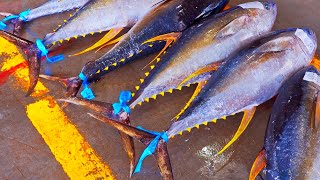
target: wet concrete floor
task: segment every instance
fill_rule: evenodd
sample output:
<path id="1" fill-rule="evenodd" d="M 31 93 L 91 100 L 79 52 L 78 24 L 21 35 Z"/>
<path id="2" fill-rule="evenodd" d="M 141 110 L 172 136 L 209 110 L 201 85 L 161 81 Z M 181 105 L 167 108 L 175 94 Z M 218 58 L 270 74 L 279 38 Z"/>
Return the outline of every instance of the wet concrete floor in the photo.
<path id="1" fill-rule="evenodd" d="M 252 163 L 263 144 L 264 134 L 273 99 L 259 107 L 249 127 L 236 143 L 221 156 L 214 155 L 233 136 L 240 122 L 242 114 L 230 117 L 217 123 L 210 123 L 183 135 L 170 140 L 168 147 L 172 164 L 175 179 L 225 179 L 240 180 L 247 179 Z M 30 102 L 32 98 L 25 98 L 24 93 L 12 86 L 14 79 L 10 78 L 9 82 L 0 87 L 0 179 L 69 179 L 62 167 L 55 159 L 45 142 L 27 117 L 25 111 L 25 105 Z M 89 117 L 85 108 L 69 105 L 64 111 L 72 122 L 106 164 L 109 165 L 117 179 L 128 179 L 129 167 L 126 155 L 122 147 L 118 132 L 105 124 Z M 191 96 L 195 86 L 191 86 L 159 98 L 134 109 L 132 113 L 133 125 L 140 125 L 147 129 L 158 131 L 166 130 L 169 126 L 172 118 L 177 114 Z M 278 16 L 274 29 L 293 27 L 308 27 L 313 29 L 320 38 L 320 0 L 277 0 L 278 10 Z M 127 65 L 110 73 L 92 86 L 98 100 L 109 102 L 115 102 L 121 90 L 134 90 L 135 86 L 139 84 L 139 79 L 144 76 L 144 71 L 140 70 L 153 58 L 149 57 Z M 97 53 L 89 53 L 80 56 L 67 58 L 65 61 L 51 65 L 52 74 L 64 77 L 76 76 L 86 62 L 95 59 L 105 53 L 107 48 Z M 69 12 L 38 19 L 27 24 L 23 37 L 32 40 L 43 37 L 69 16 Z M 0 0 L 0 11 L 17 13 L 28 8 L 35 7 L 46 1 L 42 0 L 22 0 L 18 1 Z M 74 53 L 92 44 L 103 35 L 98 34 L 63 44 L 63 53 L 67 55 Z M 154 159 L 150 157 L 144 161 L 142 172 L 134 176 L 133 179 L 161 179 L 159 172 Z M 57 83 L 46 81 L 42 81 L 50 90 L 50 94 L 57 99 L 63 97 L 64 88 Z M 138 155 L 145 149 L 140 143 L 136 142 L 136 150 Z M 230 4 L 234 5 L 249 1 L 239 0 L 231 0 Z M 319 47 L 316 53 L 320 53 Z"/>

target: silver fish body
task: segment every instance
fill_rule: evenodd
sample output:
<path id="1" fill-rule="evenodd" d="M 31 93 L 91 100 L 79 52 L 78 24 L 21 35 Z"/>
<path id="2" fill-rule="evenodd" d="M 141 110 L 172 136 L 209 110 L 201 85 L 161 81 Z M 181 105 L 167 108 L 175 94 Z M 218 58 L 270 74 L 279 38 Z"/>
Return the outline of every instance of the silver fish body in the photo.
<path id="1" fill-rule="evenodd" d="M 86 4 L 86 3 L 90 1 L 91 0 L 49 0 L 49 1 L 33 9 L 31 9 L 29 14 L 25 17 L 27 22 L 35 19 L 41 17 L 54 14 L 59 13 L 66 11 L 73 10 L 71 9 L 79 8 Z"/>
<path id="2" fill-rule="evenodd" d="M 176 122 L 173 123 L 167 132 L 169 136 L 173 136 L 182 131 L 224 116 L 228 116 L 254 107 L 261 104 L 276 95 L 283 82 L 300 69 L 308 65 L 315 53 L 317 45 L 315 34 L 311 30 L 305 29 L 289 29 L 274 32 L 252 44 L 251 46 L 243 50 L 236 56 L 230 59 L 216 71 L 192 103 Z"/>
<path id="3" fill-rule="evenodd" d="M 149 0 L 145 1 L 137 0 L 92 0 L 84 6 L 76 13 L 72 17 L 53 33 L 47 34 L 44 40 L 44 44 L 49 45 L 58 41 L 63 40 L 74 37 L 83 36 L 92 33 L 100 32 L 109 30 L 115 28 L 131 27 L 139 20 L 150 10 L 152 6 L 161 1 L 162 0 Z"/>
<path id="4" fill-rule="evenodd" d="M 135 96 L 136 99 L 129 106 L 133 107 L 146 99 L 158 94 L 172 89 L 176 89 L 182 81 L 197 70 L 213 63 L 223 62 L 226 59 L 237 52 L 242 48 L 271 30 L 277 14 L 277 9 L 275 3 L 265 3 L 255 2 L 240 5 L 215 16 L 211 16 L 197 24 L 185 30 L 177 41 L 164 55 L 160 57 L 160 61 L 151 72 L 141 85 Z M 193 79 L 192 84 L 211 76 L 202 75 Z"/>

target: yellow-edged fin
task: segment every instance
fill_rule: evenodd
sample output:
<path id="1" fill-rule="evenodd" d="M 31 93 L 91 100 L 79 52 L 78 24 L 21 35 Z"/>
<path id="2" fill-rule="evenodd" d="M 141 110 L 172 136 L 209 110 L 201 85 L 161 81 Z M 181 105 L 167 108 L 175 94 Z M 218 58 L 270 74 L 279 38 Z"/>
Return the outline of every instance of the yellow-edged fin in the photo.
<path id="1" fill-rule="evenodd" d="M 256 110 L 256 107 L 251 108 L 253 109 L 246 110 L 245 109 L 244 114 L 240 125 L 237 131 L 234 136 L 230 141 L 222 150 L 217 153 L 220 154 L 222 153 L 238 139 L 245 130 L 249 124 L 253 117 Z"/>
<path id="2" fill-rule="evenodd" d="M 114 28 L 116 29 L 111 29 L 106 35 L 93 45 L 86 49 L 78 53 L 72 55 L 70 56 L 74 56 L 78 55 L 83 54 L 99 47 L 107 43 L 116 36 L 124 29 L 122 28 Z"/>
<path id="3" fill-rule="evenodd" d="M 255 180 L 257 176 L 266 165 L 266 153 L 265 149 L 264 149 L 260 151 L 254 162 L 250 172 L 249 179 L 250 180 Z"/>
<path id="4" fill-rule="evenodd" d="M 166 45 L 164 47 L 151 62 L 146 65 L 143 69 L 145 68 L 151 64 L 155 61 L 156 61 L 159 56 L 174 42 L 178 39 L 181 33 L 179 32 L 172 32 L 174 33 L 163 34 L 165 35 L 160 35 L 156 37 L 152 38 L 148 40 L 143 43 L 142 44 L 142 45 L 148 43 L 156 41 L 166 41 Z"/>
<path id="5" fill-rule="evenodd" d="M 111 41 L 110 41 L 107 43 L 98 48 L 95 52 L 97 52 L 103 48 L 109 45 L 115 44 L 116 43 L 120 41 L 125 35 L 124 33 L 123 35 L 122 35 L 115 39 Z"/>
<path id="6" fill-rule="evenodd" d="M 180 111 L 178 115 L 175 116 L 175 119 L 178 119 L 190 105 L 200 92 L 203 87 L 206 83 L 207 82 L 203 81 L 199 83 L 198 84 L 198 85 L 194 92 L 192 96 L 186 104 L 184 108 Z"/>
<path id="7" fill-rule="evenodd" d="M 178 85 L 181 86 L 194 77 L 195 77 L 202 74 L 213 71 L 217 70 L 222 63 L 218 62 L 219 63 L 214 63 L 209 65 L 197 70 L 197 71 L 194 72 L 185 79 Z"/>

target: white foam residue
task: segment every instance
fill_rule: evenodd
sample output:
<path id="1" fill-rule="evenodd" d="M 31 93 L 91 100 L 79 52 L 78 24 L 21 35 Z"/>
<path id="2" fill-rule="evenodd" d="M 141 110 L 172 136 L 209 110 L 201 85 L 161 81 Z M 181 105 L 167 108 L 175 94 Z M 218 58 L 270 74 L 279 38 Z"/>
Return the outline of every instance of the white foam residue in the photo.
<path id="1" fill-rule="evenodd" d="M 217 155 L 218 152 L 222 147 L 217 143 L 210 145 L 204 147 L 195 154 L 200 158 L 201 162 L 203 159 L 204 165 L 197 171 L 200 171 L 202 175 L 207 177 L 209 178 L 213 178 L 215 174 L 215 172 L 221 168 L 222 166 L 226 164 L 232 154 L 232 152 L 228 153 L 224 153 L 219 155 Z"/>

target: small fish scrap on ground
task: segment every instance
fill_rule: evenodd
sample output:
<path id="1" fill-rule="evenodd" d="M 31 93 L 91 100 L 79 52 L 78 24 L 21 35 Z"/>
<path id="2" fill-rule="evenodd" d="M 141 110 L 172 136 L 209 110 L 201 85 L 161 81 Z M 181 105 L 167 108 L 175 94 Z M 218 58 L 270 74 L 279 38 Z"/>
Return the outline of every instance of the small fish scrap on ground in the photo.
<path id="1" fill-rule="evenodd" d="M 64 0 L 8 2 L 0 0 L 0 57 L 1 62 L 0 82 L 3 101 L 0 105 L 0 159 L 0 177 L 4 179 L 178 179 L 247 179 L 251 180 L 298 179 L 320 179 L 319 165 L 320 161 L 319 129 L 320 115 L 320 63 L 317 36 L 320 32 L 315 21 L 316 6 L 320 7 L 320 2 L 314 2 L 314 6 L 304 4 L 298 1 L 279 2 L 275 0 L 146 0 Z M 301 8 L 289 16 L 284 14 L 298 6 Z"/>

